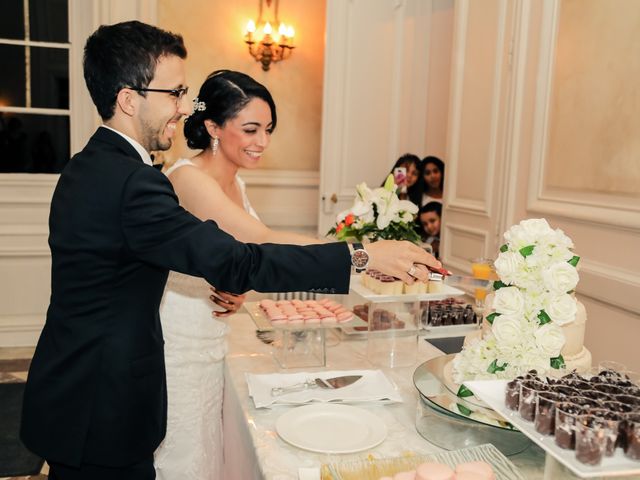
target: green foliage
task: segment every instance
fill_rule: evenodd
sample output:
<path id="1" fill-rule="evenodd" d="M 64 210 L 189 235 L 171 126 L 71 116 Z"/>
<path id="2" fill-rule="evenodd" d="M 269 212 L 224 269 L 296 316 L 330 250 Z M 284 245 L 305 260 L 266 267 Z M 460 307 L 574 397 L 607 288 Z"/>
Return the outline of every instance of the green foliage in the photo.
<path id="1" fill-rule="evenodd" d="M 575 255 L 567 262 L 570 264 L 575 267 L 577 267 L 577 265 L 580 259 L 580 257 Z"/>
<path id="2" fill-rule="evenodd" d="M 519 251 L 522 256 L 526 258 L 528 256 L 532 254 L 535 247 L 534 245 L 529 245 L 520 249 Z"/>
<path id="3" fill-rule="evenodd" d="M 462 398 L 469 397 L 474 395 L 472 391 L 462 384 L 458 390 L 457 395 L 457 396 Z"/>
<path id="4" fill-rule="evenodd" d="M 498 361 L 496 358 L 489 366 L 487 369 L 487 372 L 492 374 L 497 372 L 504 371 L 508 365 L 509 364 L 505 362 L 504 364 L 500 365 L 498 365 Z"/>
<path id="5" fill-rule="evenodd" d="M 538 315 L 539 323 L 540 327 L 541 326 L 551 322 L 552 321 L 548 314 L 543 310 L 542 309 Z"/>
<path id="6" fill-rule="evenodd" d="M 492 325 L 494 321 L 500 314 L 496 312 L 494 312 L 488 315 L 487 314 L 486 320 Z"/>
<path id="7" fill-rule="evenodd" d="M 565 362 L 563 357 L 564 356 L 560 355 L 558 357 L 554 357 L 550 359 L 550 366 L 555 369 L 559 369 L 565 366 Z"/>

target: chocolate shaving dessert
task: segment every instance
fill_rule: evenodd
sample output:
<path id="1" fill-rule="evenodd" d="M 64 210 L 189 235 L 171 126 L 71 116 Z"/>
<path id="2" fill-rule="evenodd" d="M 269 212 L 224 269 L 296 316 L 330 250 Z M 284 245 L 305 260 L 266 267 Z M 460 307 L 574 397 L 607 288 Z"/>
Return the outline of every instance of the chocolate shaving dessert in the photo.
<path id="1" fill-rule="evenodd" d="M 582 463 L 589 465 L 595 466 L 601 463 L 605 451 L 606 439 L 606 429 L 603 425 L 603 422 L 596 417 L 588 415 L 581 416 L 576 424 L 576 438 L 575 443 L 576 459 Z"/>
<path id="2" fill-rule="evenodd" d="M 556 405 L 555 434 L 555 443 L 562 448 L 567 449 L 575 449 L 575 424 L 578 416 L 582 414 L 585 410 L 583 407 L 569 402 L 561 402 Z"/>

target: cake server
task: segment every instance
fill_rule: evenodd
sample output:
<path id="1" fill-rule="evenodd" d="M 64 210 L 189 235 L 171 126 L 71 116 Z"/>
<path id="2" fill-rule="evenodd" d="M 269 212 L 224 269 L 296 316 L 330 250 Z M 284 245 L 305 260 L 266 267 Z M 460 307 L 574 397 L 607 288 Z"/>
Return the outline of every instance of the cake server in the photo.
<path id="1" fill-rule="evenodd" d="M 362 375 L 349 375 L 345 376 L 341 376 L 327 379 L 318 378 L 310 379 L 304 382 L 284 387 L 274 387 L 271 391 L 271 396 L 277 396 L 285 394 L 304 390 L 312 388 L 331 389 L 336 389 L 345 387 L 354 383 L 362 377 Z"/>

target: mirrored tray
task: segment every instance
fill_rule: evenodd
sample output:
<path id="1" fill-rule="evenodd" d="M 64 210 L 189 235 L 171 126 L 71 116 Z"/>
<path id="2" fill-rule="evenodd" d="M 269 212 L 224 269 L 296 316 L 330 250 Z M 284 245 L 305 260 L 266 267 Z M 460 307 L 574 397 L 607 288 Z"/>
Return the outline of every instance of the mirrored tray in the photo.
<path id="1" fill-rule="evenodd" d="M 493 443 L 504 455 L 514 455 L 524 450 L 531 444 L 530 440 L 493 410 L 470 402 L 457 396 L 446 384 L 443 373 L 446 365 L 451 361 L 455 354 L 438 356 L 422 364 L 414 371 L 413 380 L 421 399 L 421 406 L 416 422 L 416 428 L 425 439 L 442 448 L 451 449 L 478 445 L 485 443 Z"/>

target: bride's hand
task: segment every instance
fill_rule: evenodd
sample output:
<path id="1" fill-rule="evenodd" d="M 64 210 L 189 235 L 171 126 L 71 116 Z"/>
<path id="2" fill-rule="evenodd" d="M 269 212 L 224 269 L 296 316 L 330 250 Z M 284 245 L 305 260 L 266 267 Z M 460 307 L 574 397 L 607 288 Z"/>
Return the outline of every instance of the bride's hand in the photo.
<path id="1" fill-rule="evenodd" d="M 212 315 L 216 317 L 226 317 L 236 313 L 245 301 L 246 295 L 242 294 L 234 294 L 219 290 L 213 287 L 210 288 L 212 294 L 209 298 L 217 305 L 225 309 L 224 311 L 212 311 Z"/>

